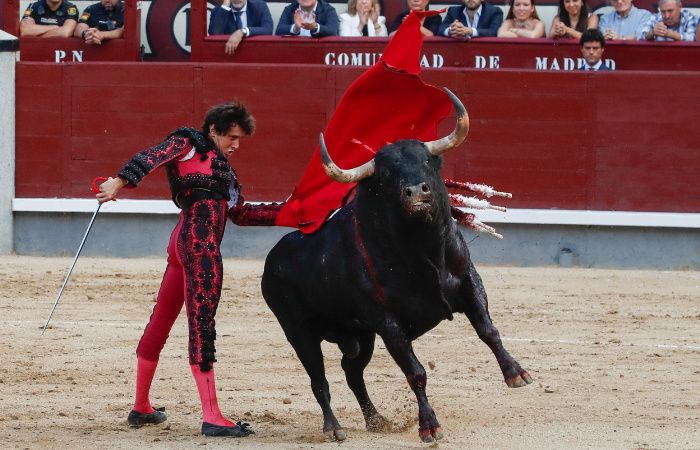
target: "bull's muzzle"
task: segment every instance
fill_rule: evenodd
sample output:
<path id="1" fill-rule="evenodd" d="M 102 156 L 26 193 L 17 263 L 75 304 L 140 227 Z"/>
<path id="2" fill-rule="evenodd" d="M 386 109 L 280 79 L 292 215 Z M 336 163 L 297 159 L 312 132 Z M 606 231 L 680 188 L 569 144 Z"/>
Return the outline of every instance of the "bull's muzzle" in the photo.
<path id="1" fill-rule="evenodd" d="M 402 195 L 402 201 L 407 211 L 413 214 L 427 212 L 432 208 L 432 203 L 433 195 L 430 187 L 427 183 L 423 182 L 419 184 L 403 188 Z"/>

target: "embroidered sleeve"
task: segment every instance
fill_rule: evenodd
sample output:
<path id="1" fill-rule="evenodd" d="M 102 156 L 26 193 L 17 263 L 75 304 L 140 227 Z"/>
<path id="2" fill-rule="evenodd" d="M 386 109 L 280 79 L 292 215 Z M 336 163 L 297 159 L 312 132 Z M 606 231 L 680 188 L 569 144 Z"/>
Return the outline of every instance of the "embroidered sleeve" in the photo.
<path id="1" fill-rule="evenodd" d="M 142 151 L 133 156 L 131 160 L 119 171 L 118 176 L 128 181 L 131 188 L 135 187 L 144 177 L 157 168 L 167 163 L 184 154 L 190 150 L 191 146 L 188 139 L 181 136 L 175 135 L 155 146 Z"/>
<path id="2" fill-rule="evenodd" d="M 267 203 L 255 204 L 245 203 L 243 196 L 239 194 L 236 204 L 228 210 L 228 216 L 231 221 L 237 225 L 242 226 L 275 226 L 275 219 L 285 203 Z"/>

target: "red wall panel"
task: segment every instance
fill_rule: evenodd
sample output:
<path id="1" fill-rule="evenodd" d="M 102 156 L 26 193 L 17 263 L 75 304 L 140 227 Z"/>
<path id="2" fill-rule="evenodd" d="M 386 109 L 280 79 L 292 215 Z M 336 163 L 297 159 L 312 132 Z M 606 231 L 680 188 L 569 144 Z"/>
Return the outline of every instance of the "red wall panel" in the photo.
<path id="1" fill-rule="evenodd" d="M 506 70 L 496 71 L 424 70 L 424 78 L 432 84 L 450 87 L 465 103 L 473 120 L 468 141 L 445 157 L 444 176 L 491 184 L 515 194 L 508 207 L 538 208 L 700 212 L 700 188 L 695 181 L 700 165 L 700 77 L 690 72 L 620 72 L 599 74 Z M 95 176 L 114 175 L 131 154 L 157 142 L 183 124 L 198 127 L 208 106 L 237 97 L 249 105 L 258 120 L 257 134 L 245 140 L 233 159 L 248 200 L 281 200 L 290 195 L 341 95 L 363 69 L 305 65 L 290 65 L 151 63 L 42 64 L 17 63 L 17 197 L 89 197 L 89 184 Z M 152 175 L 140 188 L 124 194 L 136 198 L 169 198 L 164 173 Z M 454 123 L 448 119 L 438 128 L 446 135 Z M 684 95 L 670 95 L 671 86 Z"/>

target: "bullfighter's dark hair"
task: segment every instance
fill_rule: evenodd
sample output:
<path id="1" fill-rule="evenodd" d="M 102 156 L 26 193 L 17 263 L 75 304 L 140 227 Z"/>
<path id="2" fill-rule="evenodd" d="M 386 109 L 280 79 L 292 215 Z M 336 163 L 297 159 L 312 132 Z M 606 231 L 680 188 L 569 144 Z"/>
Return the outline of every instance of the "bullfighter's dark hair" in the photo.
<path id="1" fill-rule="evenodd" d="M 582 33 L 579 43 L 581 47 L 587 42 L 598 42 L 601 44 L 601 48 L 605 48 L 605 39 L 603 34 L 597 29 L 588 29 Z"/>
<path id="2" fill-rule="evenodd" d="M 224 134 L 229 131 L 232 126 L 238 125 L 246 135 L 251 135 L 254 133 L 256 124 L 255 119 L 244 105 L 237 100 L 214 106 L 207 111 L 202 128 L 202 132 L 208 136 L 210 126 L 213 125 L 217 134 Z"/>

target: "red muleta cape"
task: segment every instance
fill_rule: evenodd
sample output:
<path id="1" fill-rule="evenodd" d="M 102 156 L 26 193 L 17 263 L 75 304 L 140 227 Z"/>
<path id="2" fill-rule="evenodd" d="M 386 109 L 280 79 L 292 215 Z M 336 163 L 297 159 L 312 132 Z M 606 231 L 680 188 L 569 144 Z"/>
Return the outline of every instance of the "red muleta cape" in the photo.
<path id="1" fill-rule="evenodd" d="M 350 168 L 358 166 L 373 158 L 376 151 L 386 144 L 402 139 L 414 139 L 429 141 L 437 138 L 437 125 L 452 113 L 452 105 L 447 95 L 440 89 L 424 83 L 420 77 L 420 53 L 422 45 L 422 36 L 420 32 L 420 19 L 425 16 L 437 14 L 441 11 L 427 11 L 410 13 L 388 45 L 380 60 L 353 83 L 341 99 L 324 133 L 325 142 L 334 161 L 340 168 Z M 277 217 L 275 224 L 281 226 L 298 227 L 303 233 L 312 233 L 318 230 L 333 211 L 341 206 L 346 195 L 355 187 L 356 183 L 339 183 L 326 176 L 321 163 L 318 145 L 303 176 Z"/>

